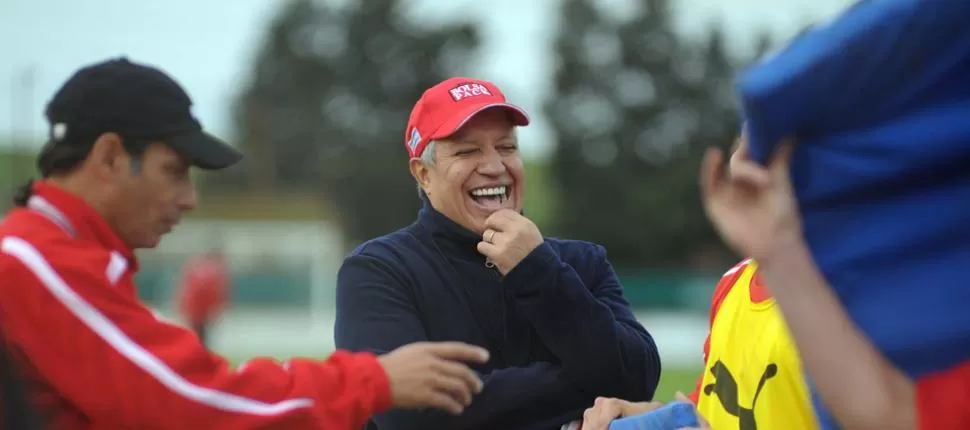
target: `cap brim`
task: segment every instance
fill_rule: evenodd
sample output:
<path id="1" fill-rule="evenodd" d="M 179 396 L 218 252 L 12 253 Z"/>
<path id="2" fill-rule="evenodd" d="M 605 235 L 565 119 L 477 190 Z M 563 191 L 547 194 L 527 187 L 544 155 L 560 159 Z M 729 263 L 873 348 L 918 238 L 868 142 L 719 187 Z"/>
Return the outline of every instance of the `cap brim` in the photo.
<path id="1" fill-rule="evenodd" d="M 487 103 L 485 104 L 469 106 L 463 110 L 458 112 L 454 115 L 429 137 L 431 139 L 441 139 L 450 136 L 456 132 L 472 118 L 476 115 L 486 110 L 493 109 L 502 109 L 508 113 L 513 125 L 518 126 L 525 126 L 529 125 L 530 121 L 529 117 L 525 110 L 515 105 L 507 103 Z"/>
<path id="2" fill-rule="evenodd" d="M 192 165 L 207 170 L 217 170 L 232 166 L 237 163 L 243 158 L 243 154 L 238 150 L 222 140 L 203 131 L 167 138 L 166 143 L 177 152 L 188 159 Z"/>

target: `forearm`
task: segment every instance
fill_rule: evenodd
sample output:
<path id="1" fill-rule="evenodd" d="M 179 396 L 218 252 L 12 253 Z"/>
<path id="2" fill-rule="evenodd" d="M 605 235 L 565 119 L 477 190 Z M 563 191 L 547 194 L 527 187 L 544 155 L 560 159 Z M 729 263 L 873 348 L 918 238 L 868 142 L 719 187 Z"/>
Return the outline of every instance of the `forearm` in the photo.
<path id="1" fill-rule="evenodd" d="M 514 293 L 515 302 L 530 319 L 537 332 L 549 349 L 563 364 L 564 371 L 582 387 L 599 395 L 626 398 L 632 400 L 650 400 L 659 379 L 660 368 L 659 355 L 653 339 L 637 321 L 622 296 L 622 289 L 608 266 L 599 283 L 590 288 L 575 270 L 563 261 L 545 244 L 526 260 L 524 266 L 510 273 L 506 281 Z M 597 260 L 605 262 L 605 258 L 598 256 Z"/>
<path id="2" fill-rule="evenodd" d="M 912 383 L 893 366 L 864 336 L 849 318 L 841 304 L 815 265 L 807 247 L 799 243 L 784 248 L 769 260 L 759 261 L 761 276 L 781 307 L 790 331 L 797 344 L 803 364 L 827 406 L 843 426 L 853 429 L 886 428 L 915 428 L 915 407 Z"/>
<path id="3" fill-rule="evenodd" d="M 562 410 L 572 408 L 580 412 L 592 400 L 568 380 L 557 365 L 541 362 L 527 366 L 497 370 L 483 377 L 484 387 L 460 416 L 453 416 L 438 410 L 418 411 L 396 411 L 376 417 L 376 421 L 381 429 L 400 430 L 435 429 L 446 430 L 450 429 L 515 428 L 532 429 L 543 417 L 535 412 L 546 412 L 550 409 Z M 508 428 L 509 422 L 516 424 Z"/>

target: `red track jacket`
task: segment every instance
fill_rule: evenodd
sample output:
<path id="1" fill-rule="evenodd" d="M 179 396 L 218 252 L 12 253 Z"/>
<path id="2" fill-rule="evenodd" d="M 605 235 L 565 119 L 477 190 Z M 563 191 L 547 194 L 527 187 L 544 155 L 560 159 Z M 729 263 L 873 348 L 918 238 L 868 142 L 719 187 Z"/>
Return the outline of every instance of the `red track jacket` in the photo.
<path id="1" fill-rule="evenodd" d="M 391 398 L 388 378 L 374 355 L 337 352 L 324 362 L 297 358 L 281 365 L 269 359 L 257 359 L 233 370 L 224 359 L 208 352 L 190 331 L 158 319 L 152 311 L 137 300 L 132 278 L 138 267 L 133 254 L 96 211 L 77 198 L 47 183 L 39 182 L 27 208 L 13 209 L 0 226 L 0 326 L 29 381 L 51 425 L 55 429 L 360 429 L 370 415 L 388 409 Z"/>

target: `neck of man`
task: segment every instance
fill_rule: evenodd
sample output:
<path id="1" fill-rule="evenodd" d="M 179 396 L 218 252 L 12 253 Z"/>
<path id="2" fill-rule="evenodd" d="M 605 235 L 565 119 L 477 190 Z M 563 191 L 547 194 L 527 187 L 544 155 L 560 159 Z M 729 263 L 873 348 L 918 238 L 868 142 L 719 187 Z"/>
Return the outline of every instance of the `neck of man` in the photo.
<path id="1" fill-rule="evenodd" d="M 65 175 L 56 175 L 45 179 L 46 182 L 54 186 L 79 198 L 91 207 L 110 223 L 108 224 L 113 224 L 111 218 L 108 214 L 106 200 L 103 196 L 103 186 L 85 178 L 81 175 L 75 174 L 69 174 Z"/>

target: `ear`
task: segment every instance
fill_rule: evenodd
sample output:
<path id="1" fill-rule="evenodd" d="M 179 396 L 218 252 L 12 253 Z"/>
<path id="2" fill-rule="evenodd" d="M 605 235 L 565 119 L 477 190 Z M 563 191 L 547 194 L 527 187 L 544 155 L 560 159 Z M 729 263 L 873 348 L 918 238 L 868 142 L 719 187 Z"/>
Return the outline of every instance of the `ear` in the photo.
<path id="1" fill-rule="evenodd" d="M 409 160 L 409 169 L 416 182 L 425 190 L 427 194 L 430 182 L 431 168 L 424 163 L 421 159 L 416 157 Z"/>
<path id="2" fill-rule="evenodd" d="M 117 133 L 109 132 L 101 135 L 97 138 L 88 157 L 88 161 L 99 178 L 116 178 L 129 172 L 131 161 L 131 157 L 124 148 L 122 144 L 122 139 Z"/>

